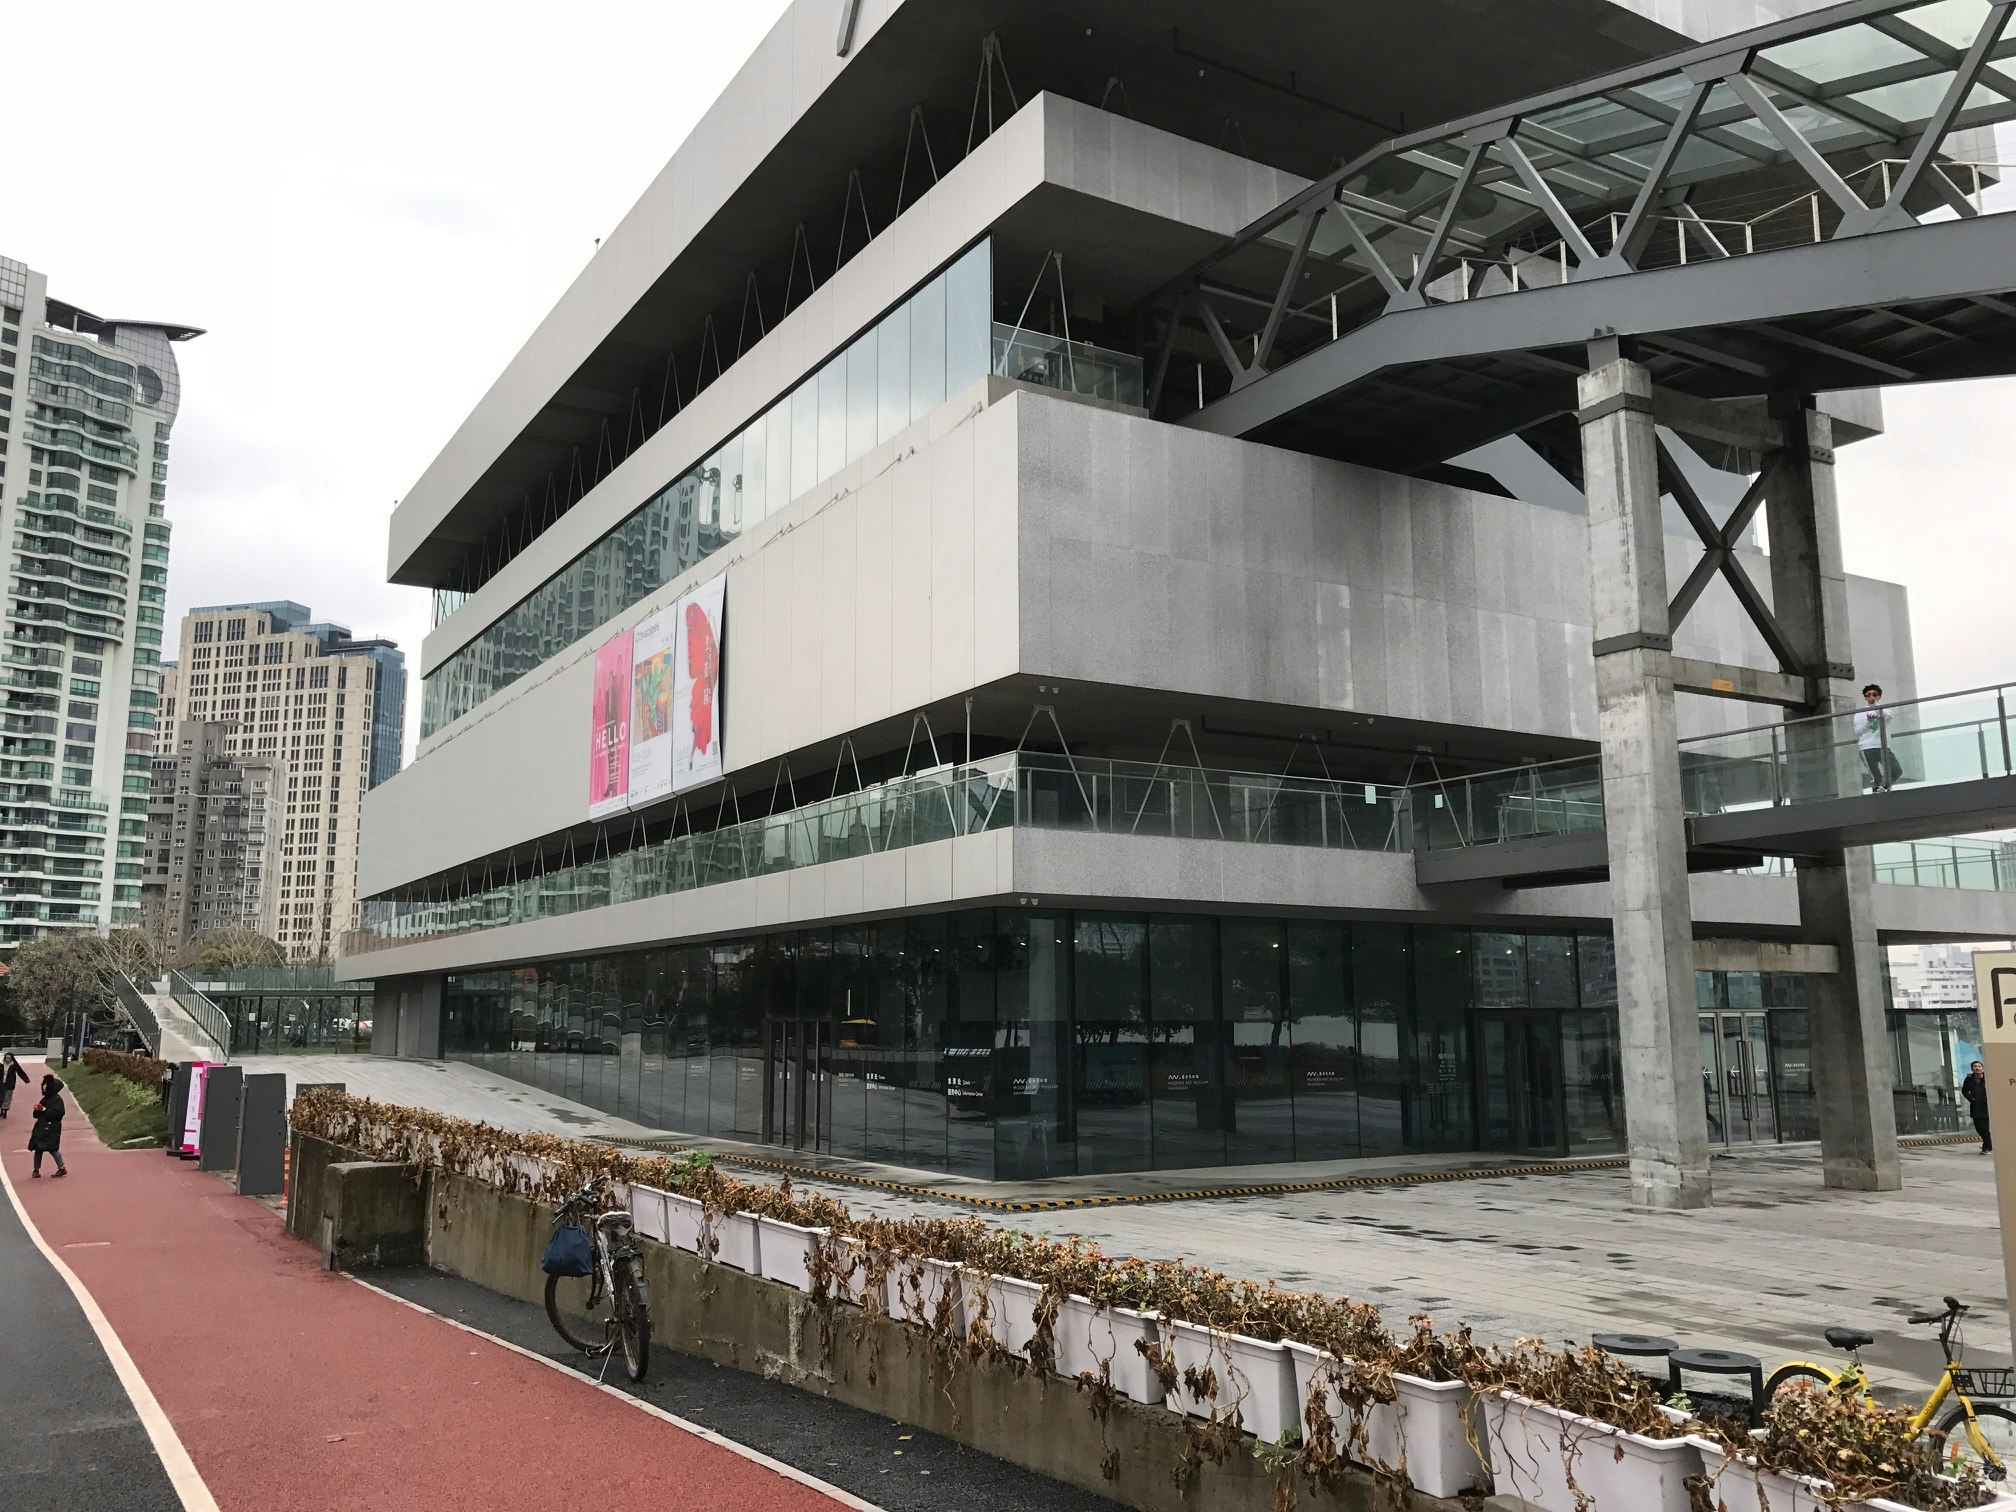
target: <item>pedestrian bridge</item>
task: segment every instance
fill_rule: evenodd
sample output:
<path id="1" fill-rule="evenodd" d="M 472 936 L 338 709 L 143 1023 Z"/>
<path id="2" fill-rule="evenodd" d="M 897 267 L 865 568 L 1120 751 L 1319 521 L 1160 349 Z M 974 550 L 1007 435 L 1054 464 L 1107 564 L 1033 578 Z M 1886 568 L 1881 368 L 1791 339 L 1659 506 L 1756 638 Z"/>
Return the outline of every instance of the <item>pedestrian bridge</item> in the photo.
<path id="1" fill-rule="evenodd" d="M 1690 871 L 1727 870 L 1755 866 L 1768 857 L 1818 857 L 1847 848 L 2016 826 L 2015 683 L 1884 706 L 1889 715 L 1873 752 L 1861 749 L 1851 713 L 1812 717 L 1681 742 L 1679 768 Z M 1519 887 L 1587 881 L 1608 877 L 1601 758 L 1592 756 L 1434 782 L 1412 789 L 1412 830 L 1418 879 L 1423 885 L 1487 881 Z M 1886 790 L 1875 790 L 1878 771 L 1891 778 Z"/>
<path id="2" fill-rule="evenodd" d="M 2016 370 L 2016 228 L 1995 156 L 1993 125 L 2016 117 L 2016 45 L 2005 0 L 1856 0 L 1387 143 L 1310 185 L 1143 302 L 1156 342 L 1149 403 L 1159 418 L 1399 471 L 1431 474 L 1471 449 L 1517 433 L 1570 477 L 1579 476 L 1575 389 L 1592 337 L 1624 337 L 1674 402 L 2004 374 Z"/>

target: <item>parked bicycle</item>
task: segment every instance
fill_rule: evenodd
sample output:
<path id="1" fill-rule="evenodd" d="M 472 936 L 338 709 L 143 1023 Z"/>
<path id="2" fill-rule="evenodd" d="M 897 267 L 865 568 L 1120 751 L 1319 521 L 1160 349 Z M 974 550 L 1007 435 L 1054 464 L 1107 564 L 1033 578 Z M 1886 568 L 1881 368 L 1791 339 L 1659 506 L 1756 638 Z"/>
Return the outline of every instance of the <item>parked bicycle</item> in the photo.
<path id="1" fill-rule="evenodd" d="M 1916 1327 L 1937 1324 L 1945 1366 L 1940 1379 L 1910 1420 L 1914 1434 L 1923 1434 L 1944 1465 L 1976 1464 L 1985 1478 L 2001 1482 L 2016 1459 L 2016 1410 L 2005 1404 L 2016 1400 L 2016 1371 L 2008 1368 L 1967 1368 L 1963 1362 L 1962 1321 L 1969 1309 L 1954 1298 L 1945 1297 L 1943 1310 L 1914 1313 L 1907 1320 Z M 1767 1399 L 1803 1384 L 1870 1397 L 1867 1373 L 1858 1351 L 1874 1341 L 1869 1333 L 1833 1326 L 1823 1334 L 1829 1344 L 1849 1355 L 1850 1364 L 1838 1372 L 1812 1361 L 1793 1361 L 1781 1366 L 1766 1382 Z"/>
<path id="2" fill-rule="evenodd" d="M 542 1268 L 546 1270 L 545 1305 L 549 1318 L 562 1338 L 592 1358 L 605 1358 L 620 1344 L 629 1379 L 641 1382 L 648 1368 L 651 1329 L 646 1285 L 631 1215 L 623 1210 L 602 1211 L 600 1205 L 610 1179 L 598 1175 L 559 1208 Z"/>

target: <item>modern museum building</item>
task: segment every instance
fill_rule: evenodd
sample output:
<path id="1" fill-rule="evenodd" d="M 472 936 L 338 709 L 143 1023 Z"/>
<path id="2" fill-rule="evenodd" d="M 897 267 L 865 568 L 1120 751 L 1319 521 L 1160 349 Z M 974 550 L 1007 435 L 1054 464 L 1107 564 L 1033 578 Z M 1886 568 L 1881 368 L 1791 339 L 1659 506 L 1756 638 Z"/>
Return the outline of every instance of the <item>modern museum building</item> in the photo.
<path id="1" fill-rule="evenodd" d="M 1790 118 L 1848 181 L 1885 150 L 1787 114 L 1827 100 L 1864 129 L 1900 61 L 1865 89 L 1799 0 L 1426 0 L 1346 6 L 1204 0 L 796 0 L 392 514 L 389 578 L 433 591 L 418 759 L 365 797 L 357 916 L 337 971 L 376 984 L 375 1051 L 468 1061 L 656 1128 L 993 1180 L 1450 1151 L 1636 1155 L 1640 1115 L 1680 1079 L 1679 1145 L 1820 1138 L 1828 1024 L 1813 1005 L 1852 972 L 1846 938 L 1816 936 L 1798 848 L 1675 858 L 1683 960 L 1646 989 L 1621 871 L 1611 665 L 1633 657 L 1725 785 L 1740 785 L 1733 733 L 1828 708 L 1826 686 L 1876 681 L 1894 705 L 1919 695 L 1904 588 L 1835 571 L 1844 611 L 1823 670 L 1794 668 L 1767 606 L 1787 593 L 1755 530 L 1764 427 L 1797 411 L 1804 479 L 1882 428 L 1882 357 L 1828 367 L 1819 336 L 1713 341 L 1513 329 L 1609 256 L 1766 267 L 1829 240 L 1844 214 L 1767 129 Z M 2016 934 L 2016 891 L 1958 884 L 1976 852 L 1921 826 L 1913 842 L 1844 851 L 1866 945 Z M 1651 574 L 1679 590 L 1669 634 L 1611 635 L 1592 434 L 1613 424 L 1659 448 Z M 1846 996 L 1883 1044 L 1879 1140 L 1951 1117 L 1951 1082 L 1904 1071 L 1864 983 Z M 1504 839 L 1569 847 L 1518 876 L 1479 856 Z M 1602 365 L 1652 375 L 1653 390 L 1590 398 Z M 1917 49 L 1926 79 L 1963 67 L 1948 42 Z M 1987 116 L 1946 118 L 1945 163 Z"/>

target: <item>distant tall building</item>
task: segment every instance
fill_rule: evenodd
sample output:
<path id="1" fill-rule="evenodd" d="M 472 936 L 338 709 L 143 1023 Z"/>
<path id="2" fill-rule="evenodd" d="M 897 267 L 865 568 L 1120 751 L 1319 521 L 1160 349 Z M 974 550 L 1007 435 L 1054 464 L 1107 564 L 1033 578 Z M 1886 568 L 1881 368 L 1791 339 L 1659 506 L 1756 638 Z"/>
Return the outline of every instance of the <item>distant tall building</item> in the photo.
<path id="1" fill-rule="evenodd" d="M 167 693 L 180 723 L 228 725 L 223 753 L 244 762 L 273 761 L 285 769 L 284 813 L 278 850 L 277 912 L 271 934 L 292 957 L 306 959 L 332 954 L 355 909 L 359 807 L 364 792 L 398 770 L 401 761 L 406 683 L 403 653 L 389 640 L 354 639 L 344 625 L 314 621 L 308 607 L 288 600 L 194 608 L 181 623 L 179 660 L 168 677 Z"/>
<path id="2" fill-rule="evenodd" d="M 177 729 L 172 750 L 155 753 L 150 800 L 148 850 L 143 902 L 160 907 L 160 929 L 172 950 L 219 930 L 246 928 L 273 937 L 278 929 L 287 770 L 275 757 L 261 759 L 229 754 L 235 727 L 226 723 L 185 721 Z"/>
<path id="3" fill-rule="evenodd" d="M 8 544 L 0 707 L 0 951 L 53 931 L 104 930 L 139 919 L 170 536 L 164 505 L 170 433 L 179 405 L 179 377 L 173 344 L 202 334 L 193 326 L 102 318 L 46 294 L 46 276 L 0 256 L 0 534 Z"/>

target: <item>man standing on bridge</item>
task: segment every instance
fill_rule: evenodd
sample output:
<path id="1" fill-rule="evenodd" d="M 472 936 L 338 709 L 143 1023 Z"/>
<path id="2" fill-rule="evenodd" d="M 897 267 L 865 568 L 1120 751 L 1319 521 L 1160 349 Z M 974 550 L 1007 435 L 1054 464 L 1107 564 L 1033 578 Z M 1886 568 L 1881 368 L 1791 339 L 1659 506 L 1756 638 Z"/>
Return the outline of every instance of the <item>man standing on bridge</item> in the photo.
<path id="1" fill-rule="evenodd" d="M 1890 712 L 1879 706 L 1883 691 L 1880 685 L 1872 683 L 1861 689 L 1866 708 L 1855 712 L 1853 723 L 1857 744 L 1871 779 L 1873 793 L 1889 791 L 1899 770 L 1899 764 L 1888 748 L 1887 727 L 1891 717 Z"/>

